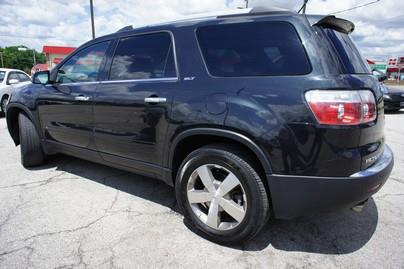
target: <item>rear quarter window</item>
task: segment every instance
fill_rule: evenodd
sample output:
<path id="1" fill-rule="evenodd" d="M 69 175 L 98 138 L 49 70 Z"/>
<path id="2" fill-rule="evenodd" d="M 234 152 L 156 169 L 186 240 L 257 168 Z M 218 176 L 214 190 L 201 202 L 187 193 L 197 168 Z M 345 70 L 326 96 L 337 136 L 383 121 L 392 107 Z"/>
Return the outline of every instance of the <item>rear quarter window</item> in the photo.
<path id="1" fill-rule="evenodd" d="M 322 33 L 329 44 L 330 51 L 332 49 L 338 57 L 340 64 L 342 68 L 342 72 L 348 74 L 370 74 L 371 72 L 369 65 L 366 63 L 365 59 L 361 54 L 352 40 L 348 34 L 343 33 L 330 29 L 321 29 Z"/>
<path id="2" fill-rule="evenodd" d="M 311 73 L 311 66 L 301 41 L 295 29 L 290 23 L 284 22 L 252 22 L 248 23 L 242 23 L 199 27 L 197 30 L 197 38 L 208 70 L 211 75 L 217 77 L 271 76 L 302 75 Z"/>

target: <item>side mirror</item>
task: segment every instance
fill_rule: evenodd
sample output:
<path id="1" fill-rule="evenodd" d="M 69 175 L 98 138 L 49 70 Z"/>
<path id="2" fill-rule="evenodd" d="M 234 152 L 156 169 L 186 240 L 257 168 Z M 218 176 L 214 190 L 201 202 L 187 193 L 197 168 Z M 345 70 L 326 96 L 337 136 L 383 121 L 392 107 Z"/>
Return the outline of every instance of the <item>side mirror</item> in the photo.
<path id="1" fill-rule="evenodd" d="M 41 71 L 34 73 L 32 80 L 34 84 L 48 84 L 50 81 L 50 72 L 48 71 Z"/>
<path id="2" fill-rule="evenodd" d="M 387 76 L 383 75 L 384 76 L 379 76 L 378 78 L 379 82 L 383 82 L 383 81 L 387 80 Z"/>

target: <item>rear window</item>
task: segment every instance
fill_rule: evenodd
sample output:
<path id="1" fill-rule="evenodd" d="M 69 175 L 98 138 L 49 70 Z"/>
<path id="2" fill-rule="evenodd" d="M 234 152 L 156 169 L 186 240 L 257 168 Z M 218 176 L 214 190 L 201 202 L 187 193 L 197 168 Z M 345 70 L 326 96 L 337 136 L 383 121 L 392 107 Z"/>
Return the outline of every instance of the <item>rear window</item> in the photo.
<path id="1" fill-rule="evenodd" d="M 253 22 L 251 23 L 243 23 L 200 27 L 197 31 L 197 37 L 206 64 L 210 74 L 217 77 L 271 76 L 294 75 L 301 75 L 311 73 L 311 67 L 305 51 L 296 31 L 291 24 L 284 22 Z"/>
<path id="2" fill-rule="evenodd" d="M 370 67 L 366 62 L 364 57 L 360 53 L 354 43 L 348 35 L 331 29 L 323 29 L 323 33 L 325 34 L 326 38 L 337 55 L 341 65 L 343 73 L 350 74 L 367 74 L 371 73 Z"/>

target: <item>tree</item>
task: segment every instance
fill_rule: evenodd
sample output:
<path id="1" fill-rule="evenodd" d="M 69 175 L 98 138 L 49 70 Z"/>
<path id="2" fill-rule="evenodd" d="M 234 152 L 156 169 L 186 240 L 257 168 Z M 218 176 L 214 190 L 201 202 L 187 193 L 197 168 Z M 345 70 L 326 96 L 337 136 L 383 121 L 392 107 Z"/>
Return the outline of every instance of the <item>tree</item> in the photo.
<path id="1" fill-rule="evenodd" d="M 26 46 L 13 46 L 2 48 L 0 46 L 0 52 L 3 58 L 4 68 L 8 68 L 19 69 L 24 71 L 29 74 L 33 65 L 33 49 Z M 46 63 L 46 56 L 42 53 L 40 53 L 34 50 L 37 63 Z M 28 49 L 24 52 L 17 49 L 23 47 Z"/>

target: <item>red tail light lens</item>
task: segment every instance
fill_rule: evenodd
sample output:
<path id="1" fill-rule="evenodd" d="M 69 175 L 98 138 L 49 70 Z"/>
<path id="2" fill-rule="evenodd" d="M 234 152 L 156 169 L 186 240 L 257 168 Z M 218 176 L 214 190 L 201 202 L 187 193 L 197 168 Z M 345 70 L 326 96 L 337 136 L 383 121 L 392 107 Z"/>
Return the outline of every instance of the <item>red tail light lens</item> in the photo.
<path id="1" fill-rule="evenodd" d="M 367 90 L 353 91 L 331 90 L 314 90 L 306 92 L 305 97 L 309 105 L 317 120 L 320 124 L 331 125 L 355 125 L 376 120 L 376 104 L 375 99 L 371 91 Z"/>

